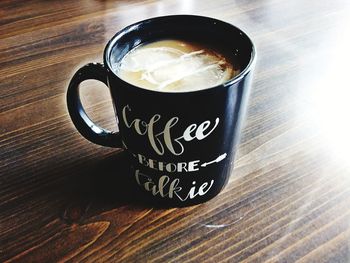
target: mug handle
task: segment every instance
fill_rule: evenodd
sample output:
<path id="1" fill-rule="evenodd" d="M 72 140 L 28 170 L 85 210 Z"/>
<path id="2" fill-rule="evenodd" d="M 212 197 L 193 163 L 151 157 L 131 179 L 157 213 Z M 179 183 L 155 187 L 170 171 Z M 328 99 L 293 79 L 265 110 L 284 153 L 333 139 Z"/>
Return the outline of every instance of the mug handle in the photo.
<path id="1" fill-rule="evenodd" d="M 73 123 L 82 136 L 94 143 L 99 145 L 111 147 L 122 148 L 122 141 L 119 132 L 112 132 L 104 129 L 95 124 L 88 116 L 85 111 L 82 105 L 80 98 L 79 89 L 80 83 L 86 80 L 91 79 L 97 80 L 103 82 L 108 88 L 107 79 L 107 72 L 103 64 L 97 63 L 90 63 L 80 68 L 76 73 L 75 73 L 70 82 L 68 87 L 67 94 L 67 105 L 69 113 Z"/>

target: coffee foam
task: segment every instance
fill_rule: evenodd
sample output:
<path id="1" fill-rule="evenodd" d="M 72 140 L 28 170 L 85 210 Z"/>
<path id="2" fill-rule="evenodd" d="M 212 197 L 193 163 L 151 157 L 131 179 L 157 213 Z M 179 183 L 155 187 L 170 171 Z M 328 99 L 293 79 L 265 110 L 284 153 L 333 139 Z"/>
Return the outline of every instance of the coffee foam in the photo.
<path id="1" fill-rule="evenodd" d="M 179 92 L 203 89 L 221 84 L 227 81 L 239 73 L 222 55 L 207 48 L 194 44 L 177 40 L 162 40 L 135 48 L 124 57 L 117 67 L 117 71 L 119 76 L 126 81 L 134 85 L 151 90 Z"/>

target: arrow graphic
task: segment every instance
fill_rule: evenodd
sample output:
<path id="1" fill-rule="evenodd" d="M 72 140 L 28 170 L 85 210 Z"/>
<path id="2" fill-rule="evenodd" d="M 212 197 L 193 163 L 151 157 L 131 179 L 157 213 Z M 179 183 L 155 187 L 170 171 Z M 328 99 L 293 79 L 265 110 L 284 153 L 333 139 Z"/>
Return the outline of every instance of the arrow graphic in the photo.
<path id="1" fill-rule="evenodd" d="M 227 154 L 228 153 L 225 153 L 221 155 L 214 160 L 212 161 L 201 164 L 201 167 L 205 167 L 211 164 L 220 162 L 221 161 L 226 158 Z"/>

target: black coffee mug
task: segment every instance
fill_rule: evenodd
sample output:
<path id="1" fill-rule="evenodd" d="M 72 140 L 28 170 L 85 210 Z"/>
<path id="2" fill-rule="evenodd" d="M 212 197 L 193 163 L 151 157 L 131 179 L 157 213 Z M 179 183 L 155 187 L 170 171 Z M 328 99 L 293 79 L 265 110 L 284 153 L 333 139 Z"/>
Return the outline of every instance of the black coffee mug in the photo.
<path id="1" fill-rule="evenodd" d="M 188 15 L 177 15 L 153 18 L 130 25 L 116 34 L 108 43 L 104 52 L 104 64 L 88 64 L 79 69 L 72 78 L 67 91 L 67 103 L 70 116 L 78 131 L 87 139 L 97 144 L 111 147 L 124 148 L 130 157 L 130 167 L 136 183 L 145 191 L 162 203 L 171 206 L 185 206 L 205 202 L 218 194 L 226 184 L 232 171 L 235 150 L 238 143 L 241 126 L 246 111 L 249 94 L 252 71 L 256 57 L 254 45 L 247 35 L 235 26 L 212 18 Z M 134 86 L 120 79 L 113 70 L 112 66 L 118 63 L 130 50 L 143 43 L 169 38 L 186 40 L 223 45 L 231 51 L 239 65 L 241 70 L 240 74 L 223 84 L 205 89 L 186 92 L 171 92 L 153 91 Z M 83 109 L 79 95 L 79 84 L 86 79 L 95 79 L 103 82 L 110 90 L 119 128 L 119 133 L 114 133 L 99 127 L 90 120 Z"/>

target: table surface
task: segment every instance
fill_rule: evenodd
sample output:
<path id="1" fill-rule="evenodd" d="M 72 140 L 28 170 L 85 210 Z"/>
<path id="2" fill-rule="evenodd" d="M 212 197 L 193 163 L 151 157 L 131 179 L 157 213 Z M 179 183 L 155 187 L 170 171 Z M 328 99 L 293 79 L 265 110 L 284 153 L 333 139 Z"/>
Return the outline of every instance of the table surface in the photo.
<path id="1" fill-rule="evenodd" d="M 87 262 L 222 262 L 350 262 L 350 93 L 349 89 L 350 1 L 257 0 L 213 1 L 174 0 L 160 1 L 82 1 L 22 1 L 2 0 L 0 4 L 0 209 L 0 261 L 21 262 L 54 262 L 58 261 Z M 183 13 L 210 16 L 235 24 L 247 32 L 256 44 L 258 56 L 248 114 L 230 182 L 219 196 L 206 203 L 192 207 L 167 209 L 152 207 L 137 196 L 134 183 L 125 172 L 125 153 L 117 149 L 100 147 L 89 142 L 80 136 L 71 123 L 65 104 L 65 93 L 72 74 L 83 64 L 93 61 L 101 61 L 104 45 L 115 32 L 134 22 L 154 16 Z M 115 130 L 116 124 L 108 91 L 100 83 L 89 81 L 82 84 L 83 102 L 92 119 L 104 127 Z M 126 180 L 122 188 L 117 184 L 117 180 Z"/>

